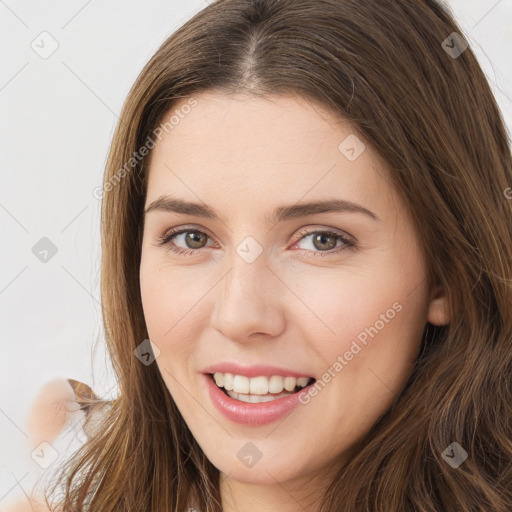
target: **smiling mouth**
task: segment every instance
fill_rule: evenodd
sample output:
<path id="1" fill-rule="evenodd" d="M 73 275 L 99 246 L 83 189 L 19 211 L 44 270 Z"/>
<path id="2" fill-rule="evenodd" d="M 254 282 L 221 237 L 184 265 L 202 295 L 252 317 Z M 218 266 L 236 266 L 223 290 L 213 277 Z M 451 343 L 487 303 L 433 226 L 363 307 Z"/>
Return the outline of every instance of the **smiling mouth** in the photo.
<path id="1" fill-rule="evenodd" d="M 270 377 L 262 376 L 250 378 L 242 375 L 234 375 L 230 373 L 223 373 L 217 372 L 209 375 L 218 387 L 228 396 L 233 399 L 249 403 L 259 403 L 272 401 L 295 394 L 304 388 L 314 383 L 316 379 L 312 377 L 284 377 L 275 375 Z"/>

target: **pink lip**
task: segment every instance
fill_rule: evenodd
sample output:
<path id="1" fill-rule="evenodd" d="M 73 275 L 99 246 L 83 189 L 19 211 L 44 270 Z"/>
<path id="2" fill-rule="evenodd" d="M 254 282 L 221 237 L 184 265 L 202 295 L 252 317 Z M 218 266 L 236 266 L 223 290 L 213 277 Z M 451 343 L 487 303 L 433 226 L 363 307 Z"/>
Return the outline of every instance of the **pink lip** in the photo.
<path id="1" fill-rule="evenodd" d="M 211 376 L 208 374 L 203 376 L 206 380 L 210 397 L 215 407 L 229 420 L 244 425 L 258 426 L 270 423 L 279 419 L 285 416 L 301 403 L 298 397 L 303 393 L 307 393 L 309 386 L 294 394 L 268 402 L 258 403 L 247 403 L 233 399 L 224 393 L 216 384 Z"/>
<path id="2" fill-rule="evenodd" d="M 301 377 L 312 377 L 307 373 L 298 373 L 292 370 L 283 368 L 265 365 L 258 365 L 244 366 L 234 363 L 224 362 L 218 364 L 212 365 L 202 370 L 203 373 L 213 374 L 217 372 L 224 373 L 229 373 L 246 376 L 250 378 L 252 377 L 265 376 L 269 377 L 276 375 L 284 377 L 289 376 L 298 378 Z"/>

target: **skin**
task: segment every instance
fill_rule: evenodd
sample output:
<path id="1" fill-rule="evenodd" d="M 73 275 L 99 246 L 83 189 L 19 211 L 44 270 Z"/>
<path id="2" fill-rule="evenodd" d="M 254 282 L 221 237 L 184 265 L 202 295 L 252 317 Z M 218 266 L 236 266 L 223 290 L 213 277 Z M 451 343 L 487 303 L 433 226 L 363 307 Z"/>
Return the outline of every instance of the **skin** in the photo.
<path id="1" fill-rule="evenodd" d="M 337 147 L 353 130 L 347 122 L 305 98 L 290 96 L 257 97 L 208 91 L 195 96 L 198 103 L 153 149 L 145 208 L 163 194 L 208 205 L 217 211 L 222 221 L 157 210 L 145 214 L 140 277 L 142 300 L 149 337 L 161 352 L 156 362 L 166 384 L 188 426 L 211 462 L 220 470 L 220 485 L 224 511 L 317 510 L 319 497 L 335 473 L 356 450 L 358 441 L 389 408 L 411 373 L 426 322 L 438 325 L 449 323 L 444 293 L 427 288 L 426 264 L 407 211 L 391 185 L 386 164 L 365 140 L 366 149 L 352 162 Z M 320 378 L 350 347 L 352 342 L 397 302 L 402 308 L 306 405 L 301 405 L 284 419 L 259 427 L 237 425 L 223 417 L 212 404 L 200 371 L 214 362 L 235 361 L 244 364 L 273 364 Z M 272 225 L 266 219 L 277 206 L 337 198 L 355 202 L 377 214 L 379 221 L 359 212 L 318 213 Z M 172 228 L 185 226 L 208 234 L 191 247 L 181 234 L 168 243 L 195 252 L 191 255 L 178 255 L 156 242 Z M 254 262 L 248 263 L 236 253 L 236 248 L 247 236 L 252 236 L 264 250 Z M 236 454 L 247 442 L 255 444 L 263 456 L 253 467 L 245 467 Z M 336 237 L 314 245 L 314 230 L 330 230 L 357 240 L 353 251 Z M 184 99 L 173 106 L 173 112 L 186 103 Z M 299 234 L 305 227 L 311 234 Z"/>

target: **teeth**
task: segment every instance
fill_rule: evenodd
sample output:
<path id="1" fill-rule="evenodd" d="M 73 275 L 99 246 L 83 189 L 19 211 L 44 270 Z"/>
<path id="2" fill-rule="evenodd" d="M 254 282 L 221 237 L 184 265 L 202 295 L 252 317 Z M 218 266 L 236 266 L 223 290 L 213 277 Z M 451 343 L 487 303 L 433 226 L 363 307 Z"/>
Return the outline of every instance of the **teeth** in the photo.
<path id="1" fill-rule="evenodd" d="M 274 375 L 269 378 L 265 376 L 260 376 L 251 378 L 241 375 L 234 375 L 230 373 L 224 373 L 216 372 L 213 376 L 217 386 L 222 387 L 227 391 L 231 391 L 237 394 L 241 394 L 248 397 L 259 396 L 282 393 L 283 390 L 289 394 L 295 391 L 296 387 L 303 388 L 309 383 L 310 378 L 306 377 L 294 378 L 296 377 L 283 377 Z M 251 401 L 252 399 L 242 400 L 244 401 Z"/>
<path id="2" fill-rule="evenodd" d="M 309 382 L 309 378 L 305 377 L 302 377 L 297 379 L 297 385 L 302 388 L 305 387 L 308 383 Z"/>
<path id="3" fill-rule="evenodd" d="M 290 392 L 295 390 L 296 379 L 292 377 L 287 377 L 283 378 L 279 376 L 271 376 L 268 380 L 268 392 L 273 393 L 281 393 L 285 387 Z M 287 387 L 286 384 L 287 381 L 293 384 L 293 387 Z"/>
<path id="4" fill-rule="evenodd" d="M 269 391 L 269 379 L 263 376 L 259 377 L 247 379 L 249 383 L 249 390 L 252 395 L 266 395 Z M 238 392 L 242 392 L 237 389 L 236 390 Z"/>
<path id="5" fill-rule="evenodd" d="M 233 380 L 233 391 L 240 393 L 248 394 L 249 393 L 250 385 L 250 379 L 244 376 L 238 375 L 234 375 Z"/>
<path id="6" fill-rule="evenodd" d="M 225 390 L 233 390 L 233 375 L 229 373 L 225 373 L 227 374 L 220 374 L 223 379 L 223 386 Z M 213 375 L 217 375 L 217 373 Z"/>
<path id="7" fill-rule="evenodd" d="M 218 387 L 223 387 L 224 381 L 224 375 L 221 373 L 215 373 L 214 375 L 214 379 Z"/>
<path id="8" fill-rule="evenodd" d="M 283 387 L 288 391 L 293 391 L 295 388 L 298 380 L 292 377 L 286 377 L 283 382 Z"/>

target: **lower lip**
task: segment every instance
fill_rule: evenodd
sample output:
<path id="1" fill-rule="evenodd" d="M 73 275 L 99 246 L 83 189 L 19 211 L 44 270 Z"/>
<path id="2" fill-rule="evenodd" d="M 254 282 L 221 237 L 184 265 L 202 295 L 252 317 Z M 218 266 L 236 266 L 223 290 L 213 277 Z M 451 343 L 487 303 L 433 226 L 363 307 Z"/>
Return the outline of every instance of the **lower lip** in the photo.
<path id="1" fill-rule="evenodd" d="M 301 404 L 298 397 L 302 393 L 307 393 L 308 386 L 300 391 L 288 396 L 276 399 L 272 401 L 259 403 L 247 403 L 232 398 L 225 394 L 215 383 L 210 375 L 203 375 L 206 379 L 210 397 L 215 407 L 228 419 L 236 423 L 247 425 L 256 426 L 268 424 L 280 419 L 288 414 L 296 407 Z"/>

